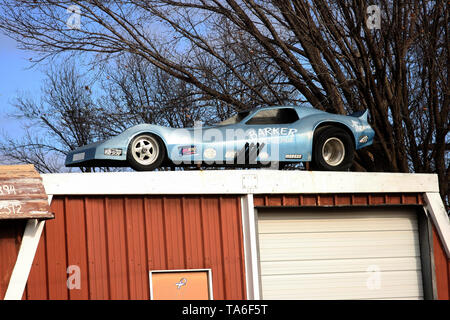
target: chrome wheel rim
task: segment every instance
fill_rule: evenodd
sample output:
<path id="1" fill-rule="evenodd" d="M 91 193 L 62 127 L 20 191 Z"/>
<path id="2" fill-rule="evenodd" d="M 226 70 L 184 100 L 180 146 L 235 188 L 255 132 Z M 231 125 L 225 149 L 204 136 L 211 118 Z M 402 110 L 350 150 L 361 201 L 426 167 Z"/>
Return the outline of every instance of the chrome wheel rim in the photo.
<path id="1" fill-rule="evenodd" d="M 336 137 L 332 137 L 332 138 L 327 139 L 323 145 L 322 150 L 322 156 L 324 160 L 328 165 L 333 166 L 337 166 L 343 162 L 345 155 L 345 147 L 342 141 Z"/>
<path id="2" fill-rule="evenodd" d="M 139 137 L 133 142 L 132 147 L 132 156 L 139 164 L 144 165 L 150 165 L 155 162 L 159 154 L 159 147 L 157 141 L 152 136 L 144 135 Z"/>

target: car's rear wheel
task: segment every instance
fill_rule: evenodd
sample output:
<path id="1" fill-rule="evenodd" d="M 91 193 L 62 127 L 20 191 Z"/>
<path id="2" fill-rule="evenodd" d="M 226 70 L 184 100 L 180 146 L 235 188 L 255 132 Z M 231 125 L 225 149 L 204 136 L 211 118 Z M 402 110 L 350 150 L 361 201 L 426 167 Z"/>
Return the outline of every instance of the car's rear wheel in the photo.
<path id="1" fill-rule="evenodd" d="M 347 170 L 352 166 L 354 155 L 354 145 L 351 137 L 346 131 L 338 127 L 326 127 L 320 129 L 315 133 L 313 151 L 313 170 L 342 171 Z"/>
<path id="2" fill-rule="evenodd" d="M 161 165 L 164 159 L 165 155 L 165 149 L 163 144 L 160 138 L 152 134 L 141 134 L 132 139 L 128 147 L 127 155 L 127 159 L 130 165 L 134 170 L 139 171 L 151 171 L 155 169 Z"/>

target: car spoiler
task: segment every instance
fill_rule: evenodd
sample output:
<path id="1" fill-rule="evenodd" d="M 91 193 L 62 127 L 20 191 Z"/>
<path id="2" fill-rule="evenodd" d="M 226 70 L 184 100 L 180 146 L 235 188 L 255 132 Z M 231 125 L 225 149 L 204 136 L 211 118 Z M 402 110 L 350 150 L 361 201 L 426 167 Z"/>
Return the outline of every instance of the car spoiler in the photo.
<path id="1" fill-rule="evenodd" d="M 350 116 L 358 118 L 359 120 L 366 121 L 367 123 L 368 117 L 368 109 L 360 111 L 353 112 L 355 113 L 350 114 Z"/>

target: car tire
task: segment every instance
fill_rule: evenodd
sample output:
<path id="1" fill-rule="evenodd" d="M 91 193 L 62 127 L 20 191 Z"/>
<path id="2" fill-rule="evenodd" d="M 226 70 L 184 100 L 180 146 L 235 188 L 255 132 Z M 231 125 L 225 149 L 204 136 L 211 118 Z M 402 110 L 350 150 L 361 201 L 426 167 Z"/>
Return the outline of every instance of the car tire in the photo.
<path id="1" fill-rule="evenodd" d="M 313 146 L 313 161 L 312 165 L 314 170 L 335 171 L 346 171 L 352 166 L 354 155 L 354 144 L 351 136 L 344 130 L 338 127 L 327 127 L 321 128 L 315 132 Z"/>
<path id="2" fill-rule="evenodd" d="M 139 171 L 151 171 L 159 167 L 162 163 L 165 157 L 165 147 L 163 143 L 159 137 L 153 134 L 149 134 L 141 134 L 133 138 L 130 143 L 128 147 L 127 154 L 127 160 L 129 164 L 134 170 Z"/>

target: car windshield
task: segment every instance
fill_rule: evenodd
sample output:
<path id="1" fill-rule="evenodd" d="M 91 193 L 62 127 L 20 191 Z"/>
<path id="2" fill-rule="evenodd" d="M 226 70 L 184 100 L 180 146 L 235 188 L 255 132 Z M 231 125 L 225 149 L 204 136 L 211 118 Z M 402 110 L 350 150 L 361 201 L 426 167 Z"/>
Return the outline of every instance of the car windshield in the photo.
<path id="1" fill-rule="evenodd" d="M 244 112 L 240 112 L 233 116 L 227 119 L 216 124 L 217 125 L 221 126 L 222 125 L 227 125 L 236 124 L 242 121 L 250 112 L 251 111 L 246 111 Z"/>

